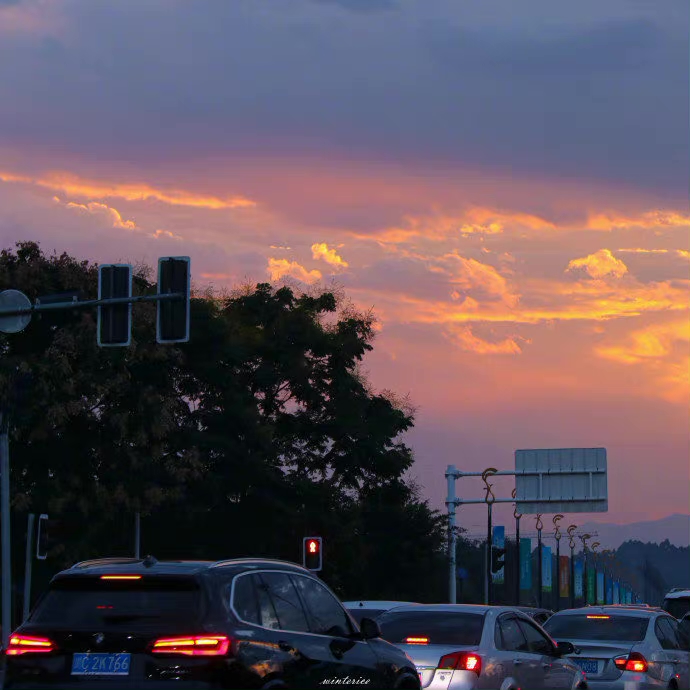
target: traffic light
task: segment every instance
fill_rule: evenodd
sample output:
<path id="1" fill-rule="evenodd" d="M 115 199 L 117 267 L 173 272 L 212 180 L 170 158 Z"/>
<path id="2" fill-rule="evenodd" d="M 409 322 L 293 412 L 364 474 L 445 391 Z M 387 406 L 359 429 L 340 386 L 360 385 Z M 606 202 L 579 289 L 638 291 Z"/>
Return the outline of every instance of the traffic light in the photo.
<path id="1" fill-rule="evenodd" d="M 190 263 L 190 257 L 164 257 L 159 259 L 158 282 L 158 295 L 165 295 L 179 293 L 184 294 L 184 299 L 168 300 L 158 300 L 157 305 L 157 342 L 164 343 L 187 342 L 189 338 L 190 324 L 190 288 L 191 284 Z"/>
<path id="2" fill-rule="evenodd" d="M 491 562 L 491 571 L 494 575 L 498 573 L 504 568 L 505 562 L 505 548 L 500 548 L 492 547 Z"/>
<path id="3" fill-rule="evenodd" d="M 131 303 L 123 303 L 98 306 L 97 335 L 98 346 L 129 346 L 131 339 Z M 99 265 L 98 299 L 125 298 L 132 298 L 132 266 L 128 264 Z"/>
<path id="4" fill-rule="evenodd" d="M 47 554 L 51 546 L 51 540 L 49 532 L 49 516 L 46 514 L 40 514 L 38 522 L 36 557 L 39 560 L 44 560 L 47 558 Z"/>
<path id="5" fill-rule="evenodd" d="M 322 537 L 307 537 L 303 539 L 303 564 L 308 570 L 315 571 L 320 571 L 322 568 Z"/>

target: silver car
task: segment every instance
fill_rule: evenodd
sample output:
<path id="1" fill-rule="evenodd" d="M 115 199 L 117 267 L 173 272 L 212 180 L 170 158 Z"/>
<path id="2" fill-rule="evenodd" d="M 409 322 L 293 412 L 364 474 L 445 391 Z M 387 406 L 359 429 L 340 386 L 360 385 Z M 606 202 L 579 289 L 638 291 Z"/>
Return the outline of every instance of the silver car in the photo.
<path id="1" fill-rule="evenodd" d="M 435 605 L 414 605 L 395 608 L 383 614 L 377 620 L 383 638 L 403 649 L 414 662 L 420 675 L 422 687 L 429 690 L 540 690 L 573 690 L 587 687 L 584 673 L 570 660 L 562 656 L 575 650 L 572 645 L 559 646 L 527 615 L 511 607 L 439 604 Z"/>
<path id="2" fill-rule="evenodd" d="M 639 690 L 649 688 L 667 688 L 675 690 L 688 690 L 690 681 L 688 674 L 689 652 L 683 648 L 683 642 L 678 630 L 678 622 L 663 609 L 646 606 L 609 605 L 567 610 L 554 614 L 543 626 L 552 637 L 570 642 L 577 648 L 571 657 L 585 672 L 589 688 L 593 690 Z"/>

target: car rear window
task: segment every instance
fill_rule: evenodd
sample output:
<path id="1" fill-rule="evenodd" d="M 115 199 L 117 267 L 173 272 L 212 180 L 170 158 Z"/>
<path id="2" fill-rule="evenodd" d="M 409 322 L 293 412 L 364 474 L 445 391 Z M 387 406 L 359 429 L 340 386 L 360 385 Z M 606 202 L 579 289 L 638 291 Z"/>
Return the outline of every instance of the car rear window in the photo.
<path id="1" fill-rule="evenodd" d="M 193 578 L 150 576 L 144 576 L 139 580 L 103 580 L 97 577 L 78 577 L 62 578 L 54 582 L 31 616 L 31 622 L 48 627 L 64 629 L 123 628 L 136 630 L 188 625 L 198 620 L 202 601 L 200 586 Z"/>
<path id="2" fill-rule="evenodd" d="M 436 611 L 414 611 L 396 613 L 392 612 L 382 615 L 378 620 L 384 639 L 394 644 L 404 644 L 407 638 L 426 638 L 431 645 L 460 645 L 475 646 L 480 643 L 484 620 L 484 614 Z"/>
<path id="3" fill-rule="evenodd" d="M 593 614 L 552 616 L 543 626 L 553 639 L 569 639 L 607 641 L 621 641 L 632 642 L 644 640 L 650 618 L 645 617 L 625 616 L 591 613 Z"/>
<path id="4" fill-rule="evenodd" d="M 359 624 L 363 618 L 369 618 L 374 619 L 386 611 L 386 609 L 368 609 L 358 608 L 356 609 L 348 609 L 348 611 L 355 621 Z"/>
<path id="5" fill-rule="evenodd" d="M 676 597 L 674 598 L 666 598 L 663 603 L 662 608 L 676 618 L 680 619 L 681 618 L 690 611 L 690 597 Z"/>

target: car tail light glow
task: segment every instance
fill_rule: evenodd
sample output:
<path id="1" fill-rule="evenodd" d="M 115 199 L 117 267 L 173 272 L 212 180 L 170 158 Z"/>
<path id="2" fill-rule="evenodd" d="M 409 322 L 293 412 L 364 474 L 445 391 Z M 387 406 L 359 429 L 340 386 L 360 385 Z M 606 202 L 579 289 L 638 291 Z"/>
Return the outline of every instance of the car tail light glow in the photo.
<path id="1" fill-rule="evenodd" d="M 648 670 L 648 664 L 643 655 L 637 652 L 633 652 L 629 655 L 625 655 L 614 658 L 614 663 L 618 669 L 622 671 L 645 672 Z"/>
<path id="2" fill-rule="evenodd" d="M 191 636 L 168 638 L 160 638 L 154 641 L 150 648 L 151 653 L 158 654 L 196 656 L 222 656 L 227 654 L 230 648 L 230 638 L 224 635 L 202 635 L 198 636 Z"/>
<path id="3" fill-rule="evenodd" d="M 48 653 L 56 650 L 56 645 L 48 638 L 29 636 L 21 634 L 12 634 L 6 652 L 7 655 L 20 655 L 30 653 Z"/>
<path id="4" fill-rule="evenodd" d="M 409 637 L 405 638 L 404 643 L 407 644 L 417 644 L 426 645 L 430 642 L 428 637 L 417 636 L 415 637 Z"/>
<path id="5" fill-rule="evenodd" d="M 589 619 L 610 619 L 610 616 L 606 615 L 587 615 L 586 618 Z"/>
<path id="6" fill-rule="evenodd" d="M 122 580 L 126 581 L 137 580 L 143 579 L 141 575 L 101 575 L 99 579 L 106 580 Z"/>
<path id="7" fill-rule="evenodd" d="M 477 654 L 465 652 L 455 652 L 444 656 L 439 660 L 438 669 L 447 669 L 473 671 L 479 676 L 481 671 L 481 657 Z"/>

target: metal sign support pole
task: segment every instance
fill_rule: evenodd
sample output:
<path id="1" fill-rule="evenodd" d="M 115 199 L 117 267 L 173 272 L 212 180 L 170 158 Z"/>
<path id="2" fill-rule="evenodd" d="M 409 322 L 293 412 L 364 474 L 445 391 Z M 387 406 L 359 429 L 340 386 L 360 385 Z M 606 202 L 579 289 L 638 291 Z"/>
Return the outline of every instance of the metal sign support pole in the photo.
<path id="1" fill-rule="evenodd" d="M 542 561 L 543 557 L 542 550 L 542 530 L 543 526 L 541 520 L 541 514 L 538 514 L 536 518 L 536 523 L 538 539 L 538 607 L 542 609 Z"/>
<path id="2" fill-rule="evenodd" d="M 140 512 L 136 512 L 135 515 L 135 558 L 140 559 L 140 543 L 141 539 L 140 528 Z"/>
<path id="3" fill-rule="evenodd" d="M 456 554 L 457 544 L 456 519 L 456 507 L 455 484 L 457 469 L 452 465 L 448 465 L 446 473 L 448 493 L 446 504 L 448 512 L 448 549 L 449 571 L 449 601 L 452 605 L 456 603 Z"/>
<path id="4" fill-rule="evenodd" d="M 33 541 L 35 514 L 29 513 L 27 519 L 26 553 L 25 560 L 25 574 L 23 604 L 23 612 L 22 621 L 25 622 L 29 616 L 30 610 L 32 570 L 33 556 Z"/>
<path id="5" fill-rule="evenodd" d="M 0 414 L 0 503 L 2 568 L 2 641 L 3 647 L 7 648 L 12 625 L 12 608 L 11 595 L 12 591 L 11 578 L 10 522 L 10 474 L 8 427 L 8 413 L 6 409 L 1 409 Z"/>

